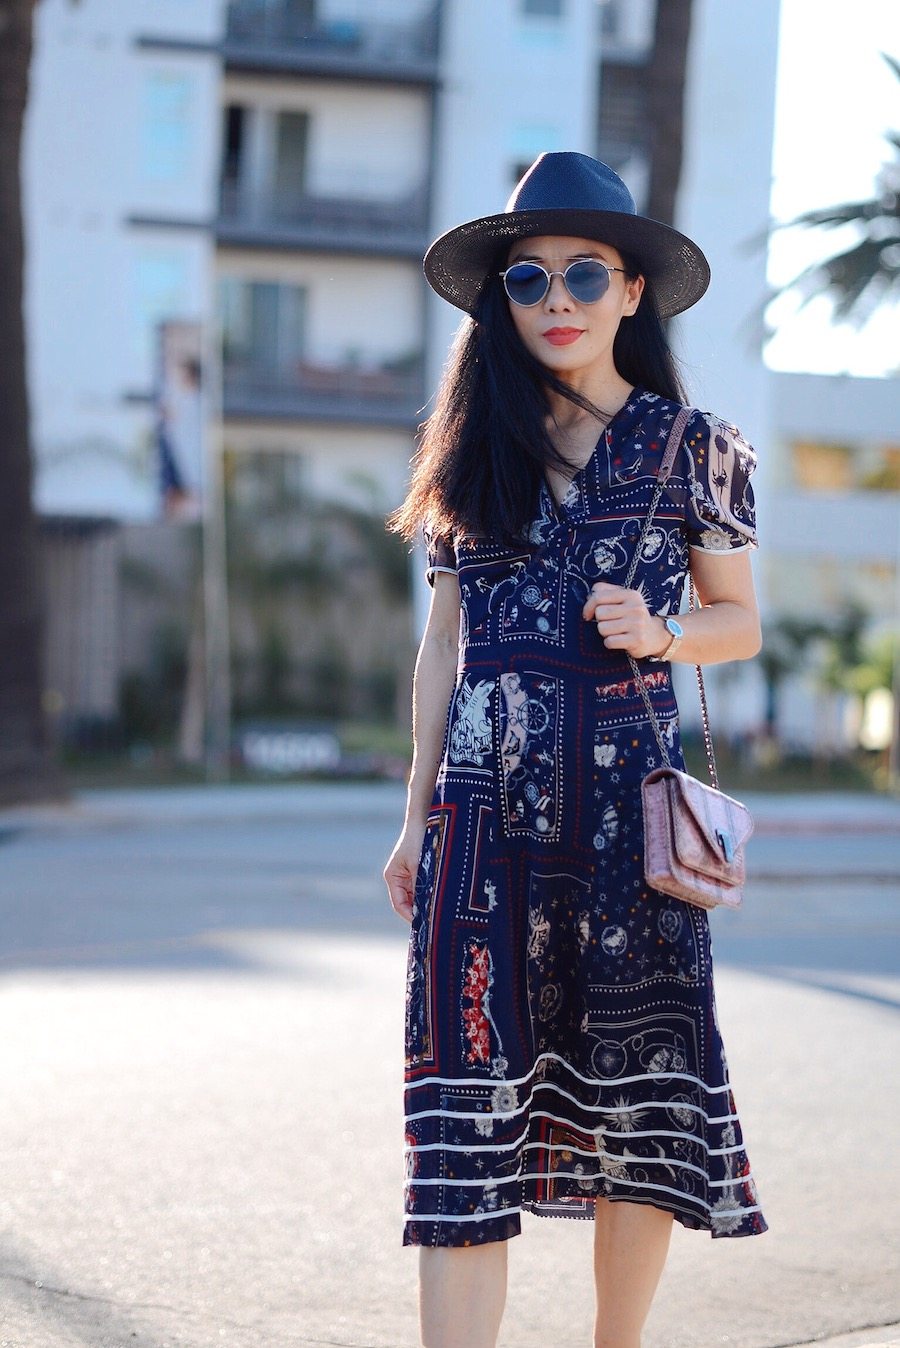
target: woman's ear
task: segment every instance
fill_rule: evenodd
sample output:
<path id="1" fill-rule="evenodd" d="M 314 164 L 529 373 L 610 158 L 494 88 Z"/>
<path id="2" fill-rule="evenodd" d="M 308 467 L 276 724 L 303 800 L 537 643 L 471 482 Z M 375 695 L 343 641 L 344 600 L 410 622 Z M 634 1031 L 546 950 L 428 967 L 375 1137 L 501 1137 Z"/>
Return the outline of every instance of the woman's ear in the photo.
<path id="1" fill-rule="evenodd" d="M 637 309 L 644 289 L 645 282 L 642 274 L 635 277 L 626 277 L 626 301 L 622 316 L 633 316 Z"/>

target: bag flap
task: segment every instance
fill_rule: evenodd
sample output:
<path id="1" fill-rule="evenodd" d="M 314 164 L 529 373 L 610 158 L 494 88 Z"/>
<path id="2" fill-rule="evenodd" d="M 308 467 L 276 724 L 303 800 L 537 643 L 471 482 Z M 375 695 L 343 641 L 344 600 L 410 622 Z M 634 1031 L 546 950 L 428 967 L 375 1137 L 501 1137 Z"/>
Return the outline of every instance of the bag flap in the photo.
<path id="1" fill-rule="evenodd" d="M 740 802 L 677 769 L 659 768 L 648 774 L 648 780 L 668 779 L 669 788 L 677 792 L 681 804 L 688 812 L 712 854 L 721 861 L 730 860 L 723 846 L 722 836 L 732 854 L 742 848 L 753 833 L 754 824 L 749 810 Z"/>

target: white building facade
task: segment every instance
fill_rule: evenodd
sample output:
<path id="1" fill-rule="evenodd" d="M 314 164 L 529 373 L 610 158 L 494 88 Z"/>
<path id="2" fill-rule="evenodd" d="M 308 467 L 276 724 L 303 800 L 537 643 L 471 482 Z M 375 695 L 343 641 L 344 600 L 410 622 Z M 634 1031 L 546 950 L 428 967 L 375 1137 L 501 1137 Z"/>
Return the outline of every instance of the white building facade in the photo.
<path id="1" fill-rule="evenodd" d="M 542 150 L 575 149 L 605 157 L 623 174 L 641 207 L 646 197 L 650 154 L 640 121 L 655 14 L 655 0 L 158 0 L 150 7 L 141 0 L 45 0 L 37 7 L 33 90 L 26 131 L 24 178 L 28 246 L 26 293 L 37 505 L 43 514 L 152 521 L 161 511 L 152 408 L 158 323 L 193 320 L 222 335 L 222 441 L 236 476 L 268 454 L 289 467 L 305 492 L 386 513 L 402 499 L 417 425 L 426 417 L 460 314 L 427 290 L 421 257 L 432 237 L 466 219 L 501 210 L 521 172 Z M 766 293 L 766 252 L 746 245 L 767 226 L 770 190 L 779 0 L 735 7 L 695 0 L 688 72 L 683 175 L 675 223 L 700 243 L 712 263 L 713 284 L 700 304 L 677 321 L 674 334 L 693 401 L 737 423 L 760 453 L 756 484 L 762 549 L 754 559 L 764 613 L 771 619 L 804 603 L 827 614 L 843 596 L 863 596 L 877 625 L 896 613 L 897 493 L 891 483 L 898 436 L 897 380 L 818 380 L 768 371 L 752 321 Z M 762 716 L 762 682 L 749 666 L 728 693 L 730 729 L 752 730 Z M 800 684 L 791 700 L 791 726 L 807 742 L 817 733 L 814 705 Z M 419 553 L 414 558 L 414 631 L 421 630 L 428 598 Z"/>
<path id="2" fill-rule="evenodd" d="M 214 247 L 210 224 L 215 212 L 218 143 L 219 40 L 223 0 L 160 0 L 150 9 L 140 0 L 89 0 L 77 7 L 64 0 L 46 0 L 35 9 L 35 52 L 25 137 L 23 182 L 26 223 L 26 313 L 38 507 L 41 512 L 146 520 L 159 509 L 149 406 L 156 375 L 156 330 L 162 320 L 201 321 L 211 313 Z"/>

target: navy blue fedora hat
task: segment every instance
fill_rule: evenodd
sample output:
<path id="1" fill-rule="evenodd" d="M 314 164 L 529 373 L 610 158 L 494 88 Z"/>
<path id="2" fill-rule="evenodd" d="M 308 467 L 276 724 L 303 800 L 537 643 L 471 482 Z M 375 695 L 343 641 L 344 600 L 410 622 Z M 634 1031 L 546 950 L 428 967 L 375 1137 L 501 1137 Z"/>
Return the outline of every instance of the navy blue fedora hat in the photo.
<path id="1" fill-rule="evenodd" d="M 505 264 L 497 258 L 517 239 L 541 235 L 560 235 L 593 239 L 631 254 L 643 274 L 652 279 L 662 318 L 684 311 L 700 299 L 710 282 L 709 264 L 698 246 L 672 227 L 637 214 L 635 202 L 623 180 L 606 164 L 578 152 L 550 152 L 540 155 L 518 183 L 502 213 L 466 222 L 441 235 L 429 248 L 424 259 L 425 276 L 434 290 L 456 307 L 473 314 L 487 276 L 494 267 Z"/>

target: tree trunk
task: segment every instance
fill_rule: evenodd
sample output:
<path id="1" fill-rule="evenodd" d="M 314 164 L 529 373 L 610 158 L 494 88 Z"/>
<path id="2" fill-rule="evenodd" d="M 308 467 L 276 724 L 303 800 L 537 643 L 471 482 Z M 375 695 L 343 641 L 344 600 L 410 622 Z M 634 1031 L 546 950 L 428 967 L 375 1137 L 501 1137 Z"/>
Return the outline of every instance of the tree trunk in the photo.
<path id="1" fill-rule="evenodd" d="M 31 465 L 23 308 L 24 245 L 21 206 L 20 167 L 22 130 L 28 90 L 34 0 L 0 0 L 0 409 L 0 475 L 3 485 L 0 495 L 0 803 L 12 803 L 57 793 L 58 785 L 52 762 L 42 710 L 41 603 L 37 525 L 31 498 Z"/>
<path id="2" fill-rule="evenodd" d="M 651 168 L 649 193 L 646 213 L 652 218 L 670 224 L 674 223 L 677 193 L 682 165 L 684 106 L 692 0 L 657 0 L 653 51 L 648 70 L 647 114 L 649 123 Z"/>

